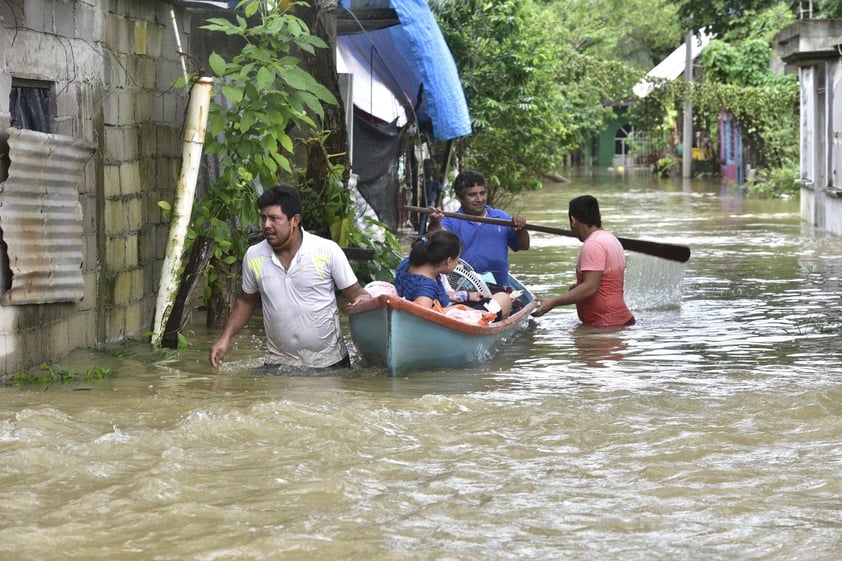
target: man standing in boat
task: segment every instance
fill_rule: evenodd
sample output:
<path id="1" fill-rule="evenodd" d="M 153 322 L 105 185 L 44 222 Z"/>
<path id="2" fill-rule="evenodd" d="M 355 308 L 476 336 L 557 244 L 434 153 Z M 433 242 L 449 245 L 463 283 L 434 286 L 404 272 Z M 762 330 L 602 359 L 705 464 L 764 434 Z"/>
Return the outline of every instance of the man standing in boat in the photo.
<path id="1" fill-rule="evenodd" d="M 569 203 L 569 221 L 571 230 L 583 244 L 578 257 L 576 267 L 576 283 L 565 293 L 558 296 L 542 299 L 539 307 L 532 315 L 540 317 L 557 306 L 575 304 L 579 318 L 584 324 L 602 327 L 632 325 L 636 320 L 624 301 L 624 285 L 625 259 L 623 246 L 615 236 L 602 228 L 600 212 L 597 199 L 589 194 L 573 198 Z"/>
<path id="2" fill-rule="evenodd" d="M 456 233 L 460 238 L 463 250 L 461 257 L 480 273 L 492 273 L 499 290 L 507 288 L 509 267 L 508 250 L 517 251 L 530 249 L 530 234 L 525 228 L 527 222 L 525 218 L 520 216 L 511 216 L 505 212 L 487 205 L 487 195 L 486 180 L 481 174 L 471 171 L 463 171 L 455 179 L 453 185 L 454 192 L 461 205 L 457 213 L 466 215 L 464 219 L 445 217 L 440 209 L 431 209 L 428 232 L 443 229 Z M 479 218 L 492 218 L 510 221 L 511 227 L 478 222 L 471 220 L 472 215 Z M 494 291 L 496 286 L 488 286 Z"/>

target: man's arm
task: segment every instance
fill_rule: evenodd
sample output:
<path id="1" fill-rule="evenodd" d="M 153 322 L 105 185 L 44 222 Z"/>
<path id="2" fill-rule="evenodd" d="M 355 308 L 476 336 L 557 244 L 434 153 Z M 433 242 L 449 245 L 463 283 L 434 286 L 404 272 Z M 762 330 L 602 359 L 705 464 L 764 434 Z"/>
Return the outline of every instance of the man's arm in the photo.
<path id="1" fill-rule="evenodd" d="M 429 206 L 430 212 L 428 215 L 428 218 L 426 232 L 432 232 L 444 229 L 441 224 L 441 221 L 444 216 L 443 212 L 439 209 L 433 206 Z"/>
<path id="2" fill-rule="evenodd" d="M 533 314 L 536 318 L 545 314 L 557 306 L 575 304 L 587 299 L 596 294 L 603 275 L 603 271 L 582 271 L 583 282 L 574 286 L 567 292 L 558 296 L 545 299 L 541 299 L 540 305 Z"/>
<path id="3" fill-rule="evenodd" d="M 211 348 L 209 354 L 209 359 L 212 366 L 217 368 L 221 364 L 228 349 L 230 344 L 231 338 L 243 328 L 250 319 L 260 298 L 258 293 L 250 294 L 241 291 L 234 305 L 224 328 L 221 336 Z"/>
<path id="4" fill-rule="evenodd" d="M 354 284 L 342 290 L 343 295 L 349 303 L 349 306 L 353 306 L 360 303 L 371 299 L 371 295 L 357 283 Z"/>
<path id="5" fill-rule="evenodd" d="M 530 246 L 530 236 L 529 231 L 525 229 L 527 222 L 524 217 L 517 215 L 512 218 L 512 227 L 515 232 L 515 244 L 518 251 L 523 250 L 528 250 Z"/>

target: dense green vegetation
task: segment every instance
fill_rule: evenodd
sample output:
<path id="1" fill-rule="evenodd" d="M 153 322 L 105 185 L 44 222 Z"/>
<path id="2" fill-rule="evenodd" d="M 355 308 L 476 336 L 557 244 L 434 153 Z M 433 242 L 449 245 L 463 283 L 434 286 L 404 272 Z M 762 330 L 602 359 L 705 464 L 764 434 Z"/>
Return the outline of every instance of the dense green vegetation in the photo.
<path id="1" fill-rule="evenodd" d="M 743 130 L 747 163 L 758 172 L 754 193 L 774 194 L 794 190 L 798 171 L 798 84 L 794 75 L 774 75 L 770 65 L 773 35 L 795 19 L 792 3 L 755 0 L 736 3 L 730 0 L 668 2 L 645 0 L 440 0 L 430 2 L 459 68 L 473 121 L 473 133 L 458 142 L 459 167 L 480 169 L 488 178 L 493 197 L 539 187 L 544 172 L 560 169 L 564 158 L 581 150 L 603 128 L 618 106 L 630 107 L 629 116 L 636 130 L 680 130 L 678 119 L 688 98 L 693 101 L 694 127 L 715 141 L 720 110 L 728 110 Z M 631 94 L 633 84 L 684 40 L 687 31 L 701 29 L 717 34 L 701 58 L 705 78 L 688 85 L 683 79 L 663 84 L 642 101 Z M 814 2 L 814 16 L 835 15 L 842 6 L 842 0 Z"/>
<path id="2" fill-rule="evenodd" d="M 459 166 L 479 170 L 488 178 L 491 201 L 500 196 L 498 190 L 510 193 L 539 188 L 544 173 L 560 169 L 566 156 L 599 132 L 613 111 L 605 102 L 624 98 L 645 71 L 643 60 L 649 58 L 649 49 L 630 26 L 623 32 L 621 2 L 611 2 L 618 10 L 593 11 L 589 7 L 593 2 L 574 0 L 560 4 L 523 0 L 442 0 L 430 3 L 458 67 L 472 118 L 473 133 L 458 142 Z M 655 30 L 648 26 L 653 32 L 655 48 L 667 44 L 662 27 Z M 621 53 L 627 54 L 641 66 L 622 60 Z M 576 27 L 570 19 L 582 24 Z"/>

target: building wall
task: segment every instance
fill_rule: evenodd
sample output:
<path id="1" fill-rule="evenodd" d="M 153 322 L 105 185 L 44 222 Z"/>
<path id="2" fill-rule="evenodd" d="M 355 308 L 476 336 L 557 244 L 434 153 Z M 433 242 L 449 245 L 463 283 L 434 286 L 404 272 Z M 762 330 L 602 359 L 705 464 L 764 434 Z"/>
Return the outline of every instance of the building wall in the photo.
<path id="1" fill-rule="evenodd" d="M 59 359 L 74 348 L 141 335 L 152 327 L 156 294 L 169 228 L 157 203 L 162 200 L 171 202 L 180 170 L 182 124 L 187 102 L 186 91 L 170 87 L 181 71 L 170 13 L 171 4 L 152 0 L 114 0 L 34 1 L 0 3 L 0 154 L 8 153 L 4 138 L 10 122 L 9 99 L 13 81 L 23 79 L 44 81 L 54 84 L 54 117 L 50 133 L 86 140 L 96 146 L 95 153 L 85 165 L 77 191 L 82 210 L 84 296 L 79 301 L 38 304 L 0 305 L 0 368 L 5 375 Z M 188 49 L 191 15 L 176 7 L 183 48 Z M 0 159 L 0 181 L 5 179 L 16 163 Z M 13 212 L 0 206 L 0 228 L 3 228 L 3 212 Z"/>
<path id="2" fill-rule="evenodd" d="M 800 150 L 801 216 L 802 220 L 831 234 L 842 235 L 842 186 L 840 178 L 842 159 L 842 112 L 839 108 L 842 100 L 841 44 L 839 38 L 842 33 L 842 19 L 828 20 L 801 20 L 781 30 L 775 38 L 775 49 L 785 63 L 788 71 L 798 71 L 800 84 Z"/>

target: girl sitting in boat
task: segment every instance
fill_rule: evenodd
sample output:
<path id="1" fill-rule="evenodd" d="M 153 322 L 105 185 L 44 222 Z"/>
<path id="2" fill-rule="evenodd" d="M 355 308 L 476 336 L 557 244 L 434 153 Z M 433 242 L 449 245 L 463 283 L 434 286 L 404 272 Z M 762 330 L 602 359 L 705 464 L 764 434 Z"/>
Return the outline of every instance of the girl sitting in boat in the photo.
<path id="1" fill-rule="evenodd" d="M 510 315 L 512 304 L 511 296 L 504 292 L 492 295 L 475 292 L 449 292 L 439 276 L 452 273 L 458 264 L 461 251 L 461 244 L 458 236 L 450 231 L 439 230 L 416 240 L 412 243 L 409 256 L 403 259 L 396 269 L 395 286 L 399 296 L 423 306 L 433 308 L 436 302 L 446 310 L 452 302 L 480 310 L 489 311 L 497 314 L 496 322 Z"/>

